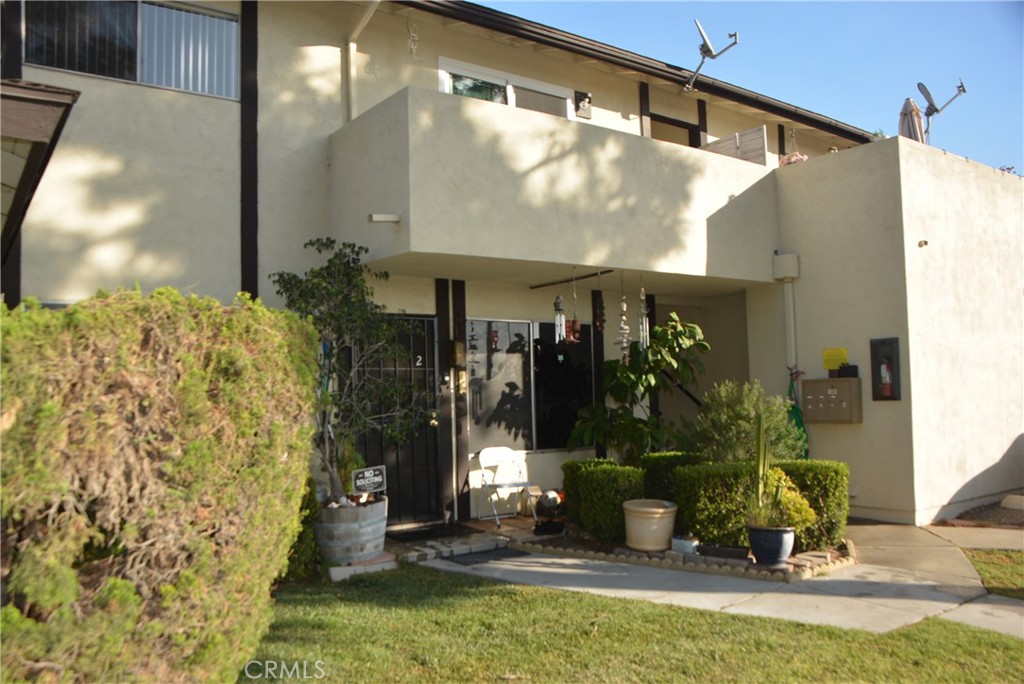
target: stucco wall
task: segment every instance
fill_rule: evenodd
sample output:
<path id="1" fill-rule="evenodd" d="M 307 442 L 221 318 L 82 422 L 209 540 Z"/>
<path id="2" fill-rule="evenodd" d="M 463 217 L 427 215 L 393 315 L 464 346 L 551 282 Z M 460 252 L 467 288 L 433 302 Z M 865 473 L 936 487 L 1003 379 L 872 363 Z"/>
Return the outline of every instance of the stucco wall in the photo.
<path id="1" fill-rule="evenodd" d="M 898 149 L 895 144 L 875 143 L 782 168 L 776 172 L 780 251 L 799 253 L 801 274 L 794 287 L 796 315 L 798 366 L 811 378 L 827 377 L 822 358 L 824 348 L 844 347 L 849 350 L 850 363 L 860 365 L 864 394 L 862 424 L 808 424 L 811 457 L 841 460 L 850 463 L 853 515 L 899 522 L 915 522 L 916 514 L 913 456 L 911 359 L 903 358 L 903 399 L 896 402 L 872 402 L 870 391 L 870 338 L 899 337 L 903 354 L 908 348 L 908 336 Z M 755 293 L 748 305 L 751 342 L 751 376 L 765 379 L 767 387 L 785 389 L 785 337 L 779 338 L 778 327 L 785 317 L 781 292 L 764 291 Z M 770 353 L 762 346 L 783 342 Z M 771 313 L 757 308 L 763 304 Z"/>
<path id="2" fill-rule="evenodd" d="M 1024 487 L 1024 307 L 1020 296 L 1024 288 L 1024 182 L 1021 178 L 906 139 L 899 139 L 901 180 L 913 392 L 915 486 L 919 521 L 949 516 Z"/>
<path id="3" fill-rule="evenodd" d="M 26 66 L 23 78 L 81 92 L 24 220 L 22 238 L 22 294 L 48 302 L 69 303 L 93 295 L 100 288 L 170 286 L 231 302 L 240 286 L 239 227 L 239 114 L 237 102 L 159 88 Z"/>
<path id="4" fill-rule="evenodd" d="M 724 221 L 713 224 L 707 219 L 770 171 L 764 167 L 701 151 L 467 98 L 451 97 L 433 92 L 407 88 L 331 136 L 331 185 L 334 231 L 371 247 L 371 259 L 388 258 L 404 252 L 517 260 L 770 281 L 772 239 L 759 221 L 745 224 Z M 371 212 L 400 212 L 409 207 L 399 226 L 366 223 Z M 366 141 L 374 140 L 372 155 Z"/>

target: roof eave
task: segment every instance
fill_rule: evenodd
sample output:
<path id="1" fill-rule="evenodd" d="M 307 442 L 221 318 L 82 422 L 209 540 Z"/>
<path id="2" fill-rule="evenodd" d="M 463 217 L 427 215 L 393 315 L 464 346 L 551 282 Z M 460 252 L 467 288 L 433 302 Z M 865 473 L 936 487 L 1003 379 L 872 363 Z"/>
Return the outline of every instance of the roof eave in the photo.
<path id="1" fill-rule="evenodd" d="M 398 3 L 450 19 L 461 21 L 488 29 L 629 69 L 648 76 L 685 86 L 693 75 L 691 71 L 603 43 L 478 5 L 454 0 L 398 0 Z M 783 117 L 857 143 L 871 142 L 875 137 L 866 131 L 781 101 L 724 82 L 698 75 L 695 84 L 699 91 Z"/>

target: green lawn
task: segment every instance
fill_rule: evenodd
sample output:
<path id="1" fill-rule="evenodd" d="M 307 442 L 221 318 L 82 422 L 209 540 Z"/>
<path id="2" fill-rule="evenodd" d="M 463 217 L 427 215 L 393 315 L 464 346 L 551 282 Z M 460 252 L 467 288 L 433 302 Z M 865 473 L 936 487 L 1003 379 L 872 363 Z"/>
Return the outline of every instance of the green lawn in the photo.
<path id="1" fill-rule="evenodd" d="M 990 593 L 1004 595 L 1012 598 L 1024 600 L 1024 551 L 980 549 L 965 549 L 963 551 L 981 577 L 983 584 Z"/>
<path id="2" fill-rule="evenodd" d="M 253 660 L 262 664 L 250 668 L 251 680 L 242 674 L 239 681 L 255 681 L 267 661 L 286 664 L 293 676 L 304 663 L 306 676 L 322 682 L 404 681 L 427 682 L 672 682 L 676 681 L 843 682 L 989 682 L 1024 681 L 1024 648 L 1018 639 L 933 618 L 886 635 L 690 609 L 496 582 L 412 565 L 396 571 L 362 576 L 334 585 L 288 585 L 277 592 L 274 623 Z"/>

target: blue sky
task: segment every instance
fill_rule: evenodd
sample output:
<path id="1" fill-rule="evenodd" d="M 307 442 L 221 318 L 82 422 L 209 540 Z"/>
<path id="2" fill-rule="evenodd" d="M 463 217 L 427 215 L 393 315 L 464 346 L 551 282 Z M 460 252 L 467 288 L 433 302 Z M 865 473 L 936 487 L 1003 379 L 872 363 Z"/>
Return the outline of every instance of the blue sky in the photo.
<path id="1" fill-rule="evenodd" d="M 953 97 L 961 78 L 967 91 L 939 115 L 932 117 L 930 144 L 993 167 L 1013 166 L 1018 174 L 1024 174 L 1024 1 L 974 2 L 746 2 L 618 1 L 476 0 L 483 5 L 692 70 L 698 66 L 700 37 L 692 20 L 699 19 L 718 51 L 729 43 L 728 33 L 739 32 L 740 44 L 716 60 L 707 60 L 701 74 L 758 92 L 866 130 L 896 136 L 900 110 L 906 97 L 912 97 L 923 111 L 927 105 L 916 84 L 923 81 L 940 107 Z"/>

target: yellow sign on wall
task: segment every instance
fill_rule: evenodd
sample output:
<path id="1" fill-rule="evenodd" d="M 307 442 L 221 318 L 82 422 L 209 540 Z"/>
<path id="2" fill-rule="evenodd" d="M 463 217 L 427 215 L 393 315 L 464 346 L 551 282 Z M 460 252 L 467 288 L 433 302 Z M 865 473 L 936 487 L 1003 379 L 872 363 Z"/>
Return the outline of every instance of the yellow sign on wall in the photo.
<path id="1" fill-rule="evenodd" d="M 823 351 L 823 365 L 826 370 L 836 370 L 842 365 L 848 363 L 848 348 L 825 348 Z"/>

